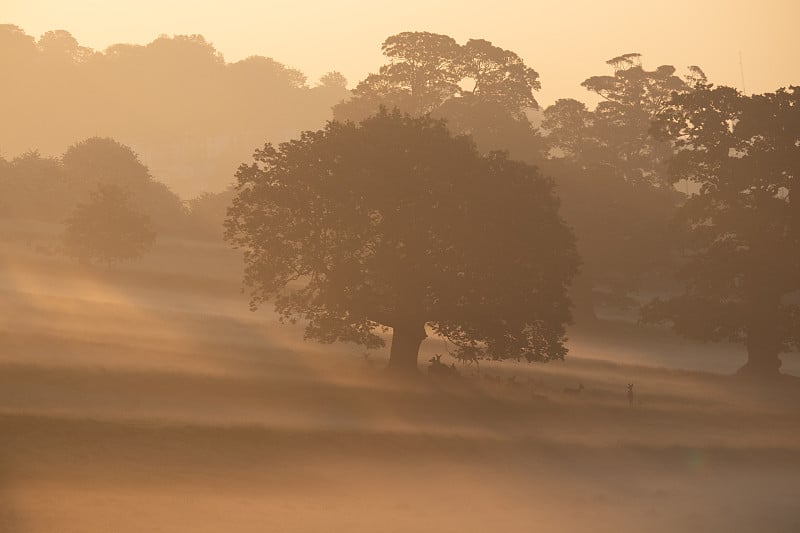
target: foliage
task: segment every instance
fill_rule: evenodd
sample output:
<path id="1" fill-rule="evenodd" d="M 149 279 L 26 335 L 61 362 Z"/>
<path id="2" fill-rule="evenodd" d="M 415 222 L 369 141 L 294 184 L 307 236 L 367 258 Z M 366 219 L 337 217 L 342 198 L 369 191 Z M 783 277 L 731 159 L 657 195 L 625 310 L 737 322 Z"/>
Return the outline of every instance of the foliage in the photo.
<path id="1" fill-rule="evenodd" d="M 541 140 L 527 118 L 526 111 L 539 108 L 532 92 L 540 89 L 539 75 L 514 52 L 502 49 L 485 40 L 472 39 L 462 46 L 449 36 L 425 32 L 405 32 L 388 37 L 381 47 L 389 62 L 357 85 L 350 99 L 333 107 L 336 120 L 361 120 L 377 111 L 380 107 L 395 108 L 415 116 L 427 115 L 447 119 L 451 132 L 472 134 L 482 152 L 509 150 L 517 158 L 530 160 L 529 154 L 535 151 Z"/>
<path id="2" fill-rule="evenodd" d="M 558 202 L 549 183 L 532 166 L 512 161 L 499 152 L 482 157 L 468 137 L 452 137 L 442 121 L 383 111 L 359 124 L 331 122 L 323 130 L 303 133 L 297 140 L 257 151 L 253 165 L 239 167 L 236 197 L 226 222 L 226 239 L 245 251 L 245 284 L 250 287 L 253 307 L 271 300 L 283 318 L 307 320 L 306 336 L 323 342 L 352 341 L 375 347 L 383 343 L 376 330 L 394 328 L 390 367 L 416 368 L 417 350 L 426 326 L 463 348 L 497 358 L 558 359 L 564 357 L 564 325 L 570 318 L 566 288 L 578 265 L 572 235 L 558 216 Z"/>
<path id="3" fill-rule="evenodd" d="M 217 193 L 204 193 L 188 201 L 188 227 L 194 237 L 211 238 L 219 239 L 222 235 L 224 221 L 229 207 L 236 193 L 232 186 L 224 191 Z"/>
<path id="4" fill-rule="evenodd" d="M 181 199 L 165 185 L 153 179 L 147 167 L 141 163 L 137 154 L 129 147 L 109 138 L 92 137 L 71 146 L 66 150 L 61 159 L 65 175 L 71 186 L 84 197 L 101 183 L 114 185 L 131 192 L 131 202 L 152 220 L 157 230 L 161 232 L 181 230 L 185 222 L 185 210 Z"/>
<path id="5" fill-rule="evenodd" d="M 30 151 L 14 158 L 0 167 L 0 216 L 13 218 L 37 219 L 49 222 L 61 222 L 75 204 L 75 194 L 65 178 L 59 160 L 54 158 L 44 157 L 37 151 Z"/>
<path id="6" fill-rule="evenodd" d="M 109 266 L 117 262 L 136 259 L 140 257 L 151 248 L 155 240 L 155 233 L 147 216 L 133 209 L 129 201 L 129 194 L 117 185 L 102 184 L 91 194 L 88 202 L 79 204 L 71 216 L 67 219 L 63 239 L 67 254 L 83 261 L 104 263 Z"/>
<path id="7" fill-rule="evenodd" d="M 303 73 L 261 55 L 227 63 L 214 46 L 200 35 L 161 36 L 147 45 L 115 44 L 100 52 L 80 45 L 66 30 L 47 32 L 37 40 L 15 26 L 0 24 L 0 67 L 3 73 L 3 97 L 0 101 L 0 115 L 9 127 L 0 129 L 0 146 L 9 153 L 20 153 L 35 145 L 45 153 L 60 153 L 68 143 L 91 134 L 114 137 L 136 147 L 157 175 L 169 177 L 171 187 L 190 197 L 202 190 L 220 190 L 229 183 L 231 169 L 246 156 L 249 149 L 266 139 L 285 140 L 305 129 L 318 127 L 331 117 L 331 106 L 349 96 L 341 79 L 322 88 L 309 86 Z"/>
<path id="8" fill-rule="evenodd" d="M 160 232 L 181 233 L 186 231 L 188 222 L 183 202 L 168 187 L 152 178 L 147 167 L 141 163 L 136 153 L 130 148 L 110 138 L 93 137 L 71 145 L 59 159 L 41 156 L 37 151 L 27 152 L 0 166 L 0 195 L 3 199 L 0 205 L 0 216 L 61 223 L 74 209 L 83 200 L 101 184 L 114 185 L 129 192 L 131 203 L 151 219 L 156 230 Z"/>
<path id="9" fill-rule="evenodd" d="M 685 80 L 675 75 L 676 69 L 670 65 L 663 65 L 650 72 L 641 67 L 640 54 L 627 54 L 606 61 L 614 70 L 614 75 L 592 76 L 581 84 L 604 99 L 590 112 L 583 103 L 569 99 L 559 100 L 546 110 L 542 127 L 550 133 L 551 146 L 563 156 L 590 170 L 600 169 L 607 174 L 612 174 L 629 183 L 661 187 L 669 185 L 666 170 L 666 163 L 672 155 L 672 145 L 667 139 L 653 137 L 650 132 L 652 122 L 660 111 L 664 109 L 672 94 L 691 91 L 695 84 L 704 82 L 705 78 L 699 67 L 691 67 Z"/>
<path id="10" fill-rule="evenodd" d="M 542 126 L 546 133 L 552 159 L 545 166 L 556 178 L 558 192 L 564 203 L 565 218 L 576 230 L 579 249 L 585 264 L 574 294 L 580 317 L 588 320 L 594 316 L 593 304 L 597 297 L 592 289 L 603 288 L 617 301 L 626 301 L 643 276 L 669 264 L 671 247 L 668 223 L 681 199 L 667 174 L 667 163 L 674 153 L 670 139 L 654 137 L 651 133 L 652 122 L 665 106 L 673 93 L 691 91 L 693 86 L 705 79 L 700 68 L 691 67 L 685 80 L 675 76 L 675 67 L 663 65 L 651 71 L 642 68 L 640 54 L 626 54 L 607 61 L 613 70 L 613 75 L 590 77 L 581 85 L 604 98 L 592 112 L 582 102 L 562 98 L 545 110 Z"/>
<path id="11" fill-rule="evenodd" d="M 678 151 L 671 165 L 671 179 L 693 181 L 699 185 L 699 192 L 691 196 L 681 210 L 679 221 L 690 256 L 681 273 L 685 283 L 685 292 L 679 297 L 651 303 L 645 316 L 651 321 L 671 321 L 679 332 L 690 337 L 711 340 L 727 339 L 747 344 L 749 358 L 744 370 L 758 374 L 774 374 L 780 366 L 780 351 L 800 348 L 800 306 L 790 298 L 800 290 L 800 166 L 800 88 L 793 87 L 772 93 L 747 97 L 731 88 L 703 85 L 696 91 L 675 96 L 660 118 L 660 132 L 675 142 Z"/>

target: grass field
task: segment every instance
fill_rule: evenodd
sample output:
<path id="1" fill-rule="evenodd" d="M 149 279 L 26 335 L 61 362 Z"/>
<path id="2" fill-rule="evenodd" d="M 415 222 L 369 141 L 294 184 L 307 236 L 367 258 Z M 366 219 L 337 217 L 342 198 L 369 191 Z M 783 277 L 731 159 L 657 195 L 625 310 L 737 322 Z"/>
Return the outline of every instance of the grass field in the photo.
<path id="1" fill-rule="evenodd" d="M 304 343 L 300 327 L 279 325 L 268 309 L 251 314 L 240 290 L 238 256 L 221 245 L 166 240 L 143 262 L 110 270 L 82 267 L 58 257 L 45 229 L 25 236 L 6 225 L 0 228 L 0 531 L 17 533 L 240 532 L 272 531 L 415 532 L 543 531 L 550 532 L 800 532 L 800 380 L 792 377 L 766 388 L 730 377 L 745 356 L 738 346 L 689 344 L 661 330 L 608 321 L 590 331 L 573 331 L 567 362 L 542 365 L 481 363 L 482 378 L 470 367 L 461 380 L 396 383 L 379 371 L 387 351 L 374 352 L 369 365 L 359 347 Z M 445 350 L 440 340 L 427 339 L 420 360 Z M 800 376 L 800 359 L 785 356 L 784 371 Z M 635 405 L 627 405 L 625 383 L 635 383 Z M 586 387 L 580 395 L 564 392 L 580 383 Z"/>

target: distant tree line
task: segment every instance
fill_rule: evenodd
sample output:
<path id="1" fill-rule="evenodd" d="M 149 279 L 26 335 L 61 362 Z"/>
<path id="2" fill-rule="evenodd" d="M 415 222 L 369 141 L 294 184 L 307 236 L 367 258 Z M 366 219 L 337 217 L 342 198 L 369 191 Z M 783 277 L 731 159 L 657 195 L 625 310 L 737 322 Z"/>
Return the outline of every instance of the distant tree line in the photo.
<path id="1" fill-rule="evenodd" d="M 225 214 L 227 240 L 243 248 L 254 305 L 273 300 L 284 318 L 308 320 L 308 336 L 324 341 L 349 340 L 374 345 L 376 328 L 396 328 L 395 367 L 412 368 L 426 326 L 451 340 L 463 356 L 549 360 L 563 357 L 564 326 L 574 317 L 579 326 L 591 326 L 601 305 L 639 308 L 645 292 L 670 294 L 644 307 L 644 320 L 670 323 L 687 337 L 744 342 L 751 357 L 744 371 L 760 375 L 777 373 L 780 352 L 800 348 L 800 213 L 797 203 L 800 153 L 800 119 L 797 87 L 748 97 L 731 88 L 711 86 L 699 66 L 690 66 L 681 74 L 669 64 L 646 70 L 638 53 L 625 54 L 606 61 L 610 72 L 586 78 L 582 85 L 602 99 L 593 111 L 575 99 L 561 99 L 541 111 L 534 95 L 541 87 L 538 73 L 513 52 L 476 38 L 461 45 L 447 35 L 410 31 L 388 37 L 381 47 L 388 61 L 348 93 L 345 79 L 334 71 L 310 88 L 301 74 L 261 56 L 228 65 L 201 36 L 160 38 L 146 46 L 116 45 L 100 53 L 80 47 L 67 32 L 49 32 L 36 41 L 13 26 L 1 26 L 0 43 L 11 52 L 0 59 L 9 73 L 7 113 L 29 138 L 52 135 L 41 123 L 22 118 L 44 89 L 75 103 L 66 111 L 44 97 L 39 112 L 75 131 L 90 127 L 149 140 L 191 162 L 220 176 L 218 191 L 246 151 L 282 131 L 296 140 L 279 144 L 269 142 L 238 170 L 236 190 L 202 194 L 185 203 L 167 186 L 154 180 L 132 149 L 109 138 L 89 137 L 55 159 L 31 152 L 0 162 L 0 216 L 76 222 L 115 203 L 147 218 L 138 242 L 146 245 L 151 231 L 216 237 Z M 221 145 L 184 143 L 193 134 L 227 139 Z M 331 108 L 335 121 L 315 130 Z M 304 290 L 284 292 L 301 280 L 309 283 Z M 37 76 L 52 76 L 43 90 Z"/>
<path id="2" fill-rule="evenodd" d="M 321 126 L 331 115 L 331 106 L 347 97 L 346 80 L 335 71 L 310 84 L 303 74 L 268 57 L 254 56 L 230 64 L 200 35 L 161 37 L 146 45 L 115 44 L 100 52 L 80 45 L 70 33 L 60 30 L 46 32 L 38 40 L 12 25 L 0 25 L 0 71 L 3 85 L 0 91 L 0 114 L 6 127 L 0 128 L 0 155 L 7 157 L 35 149 L 47 154 L 61 153 L 74 140 L 106 135 L 132 147 L 147 160 L 148 166 L 182 196 L 193 197 L 204 191 L 216 192 L 228 186 L 235 166 L 264 140 L 286 141 L 303 130 Z"/>

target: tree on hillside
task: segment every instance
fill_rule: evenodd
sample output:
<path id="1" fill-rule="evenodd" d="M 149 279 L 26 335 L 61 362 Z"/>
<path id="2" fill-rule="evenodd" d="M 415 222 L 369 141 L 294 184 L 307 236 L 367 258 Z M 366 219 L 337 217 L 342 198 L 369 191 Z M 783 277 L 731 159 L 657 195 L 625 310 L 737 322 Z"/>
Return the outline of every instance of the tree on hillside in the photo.
<path id="1" fill-rule="evenodd" d="M 102 184 L 91 194 L 88 202 L 79 204 L 66 222 L 63 240 L 66 253 L 82 261 L 104 263 L 109 266 L 120 261 L 132 260 L 140 257 L 151 248 L 155 240 L 155 233 L 147 216 L 137 211 L 131 206 L 128 192 L 116 185 Z"/>
<path id="2" fill-rule="evenodd" d="M 245 251 L 245 284 L 250 287 L 252 307 L 271 300 L 283 319 L 307 321 L 306 337 L 324 342 L 351 341 L 373 347 L 384 344 L 375 331 L 393 329 L 389 368 L 400 373 L 416 372 L 418 349 L 428 329 L 452 341 L 458 349 L 495 358 L 522 358 L 541 361 L 564 358 L 564 326 L 570 316 L 566 289 L 578 265 L 571 232 L 560 218 L 552 185 L 531 166 L 510 160 L 500 152 L 482 156 L 468 137 L 452 137 L 442 121 L 383 111 L 359 124 L 331 122 L 323 130 L 304 133 L 299 139 L 275 147 L 269 144 L 255 153 L 255 163 L 239 167 L 237 193 L 226 221 L 226 240 Z"/>
<path id="3" fill-rule="evenodd" d="M 645 316 L 648 320 L 671 322 L 679 333 L 692 338 L 741 342 L 747 346 L 748 360 L 741 373 L 762 376 L 776 376 L 781 364 L 779 353 L 800 348 L 800 308 L 797 297 L 800 286 L 800 104 L 800 87 L 793 87 L 772 93 L 747 97 L 731 88 L 705 86 L 696 91 L 675 96 L 661 117 L 660 127 L 663 134 L 674 141 L 678 150 L 671 166 L 672 180 L 687 179 L 699 184 L 699 192 L 691 196 L 681 210 L 679 220 L 684 233 L 688 258 L 681 273 L 686 286 L 682 295 L 663 301 L 658 299 L 647 308 Z"/>

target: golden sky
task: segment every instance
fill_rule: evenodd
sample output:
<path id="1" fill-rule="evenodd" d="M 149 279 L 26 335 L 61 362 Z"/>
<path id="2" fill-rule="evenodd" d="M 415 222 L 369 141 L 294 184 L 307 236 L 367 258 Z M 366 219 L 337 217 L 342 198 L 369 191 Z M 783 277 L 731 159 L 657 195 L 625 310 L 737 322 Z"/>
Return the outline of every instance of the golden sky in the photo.
<path id="1" fill-rule="evenodd" d="M 607 72 L 603 61 L 626 52 L 641 52 L 648 69 L 667 62 L 681 68 L 695 63 L 703 68 L 713 83 L 742 87 L 738 53 L 742 55 L 747 93 L 762 92 L 791 84 L 800 84 L 800 60 L 797 55 L 800 0 L 763 0 L 755 3 L 736 0 L 650 0 L 558 1 L 491 0 L 487 1 L 404 0 L 397 2 L 350 0 L 294 0 L 209 2 L 202 0 L 0 0 L 0 23 L 15 24 L 36 37 L 50 29 L 67 29 L 83 44 L 99 50 L 117 42 L 146 43 L 161 34 L 203 34 L 231 62 L 254 54 L 265 55 L 304 71 L 312 81 L 329 70 L 340 70 L 352 85 L 381 64 L 380 44 L 386 36 L 402 31 L 421 30 L 449 34 L 462 43 L 469 38 L 484 38 L 515 52 L 540 73 L 543 87 L 537 98 L 545 105 L 562 96 L 591 100 L 579 82 L 590 76 Z"/>

